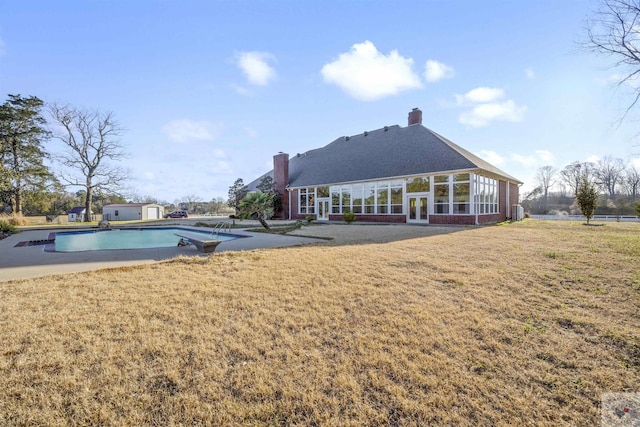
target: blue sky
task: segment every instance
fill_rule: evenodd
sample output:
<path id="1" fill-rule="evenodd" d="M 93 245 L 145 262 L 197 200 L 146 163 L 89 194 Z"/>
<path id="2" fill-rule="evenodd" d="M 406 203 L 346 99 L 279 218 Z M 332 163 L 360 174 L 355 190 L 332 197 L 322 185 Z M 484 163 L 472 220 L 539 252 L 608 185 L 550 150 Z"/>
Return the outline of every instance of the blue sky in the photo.
<path id="1" fill-rule="evenodd" d="M 121 139 L 131 158 L 123 163 L 131 170 L 130 191 L 171 202 L 193 194 L 204 200 L 227 196 L 228 188 L 238 176 L 248 183 L 271 168 L 273 155 L 282 151 L 291 155 L 324 146 L 338 137 L 397 124 L 405 127 L 409 110 L 420 107 L 424 125 L 526 182 L 523 190 L 532 188 L 535 171 L 543 165 L 563 166 L 575 160 L 586 161 L 610 155 L 628 160 L 640 150 L 633 116 L 619 127 L 615 125 L 630 98 L 625 88 L 618 88 L 609 81 L 619 70 L 609 68 L 610 60 L 580 50 L 577 43 L 584 38 L 585 21 L 599 3 L 585 0 L 485 1 L 162 1 L 32 1 L 0 0 L 0 94 L 35 95 L 46 101 L 112 112 L 127 131 Z M 54 152 L 60 148 L 52 142 L 48 149 Z"/>

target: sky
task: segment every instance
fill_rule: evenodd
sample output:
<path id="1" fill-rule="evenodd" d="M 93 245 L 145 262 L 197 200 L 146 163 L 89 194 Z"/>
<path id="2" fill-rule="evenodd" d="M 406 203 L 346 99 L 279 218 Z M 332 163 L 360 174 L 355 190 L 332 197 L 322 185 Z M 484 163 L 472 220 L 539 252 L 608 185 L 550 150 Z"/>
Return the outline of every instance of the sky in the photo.
<path id="1" fill-rule="evenodd" d="M 535 187 L 535 172 L 548 164 L 560 169 L 572 161 L 595 161 L 609 155 L 640 165 L 637 120 L 632 113 L 621 125 L 619 121 L 630 99 L 630 88 L 616 86 L 613 82 L 621 70 L 611 67 L 612 59 L 582 50 L 586 22 L 598 5 L 598 0 L 512 0 L 280 1 L 104 0 L 62 1 L 0 0 L 0 94 L 35 95 L 46 102 L 68 104 L 79 108 L 112 112 L 125 130 L 120 140 L 130 157 L 120 163 L 131 171 L 126 192 L 172 202 L 194 195 L 204 201 L 227 196 L 229 187 L 239 177 L 247 184 L 272 168 L 274 155 L 281 151 L 293 155 L 324 146 L 338 138 L 397 124 L 406 127 L 408 112 L 417 107 L 423 111 L 423 125 L 525 182 L 521 194 Z M 63 148 L 53 141 L 45 147 L 54 154 Z"/>

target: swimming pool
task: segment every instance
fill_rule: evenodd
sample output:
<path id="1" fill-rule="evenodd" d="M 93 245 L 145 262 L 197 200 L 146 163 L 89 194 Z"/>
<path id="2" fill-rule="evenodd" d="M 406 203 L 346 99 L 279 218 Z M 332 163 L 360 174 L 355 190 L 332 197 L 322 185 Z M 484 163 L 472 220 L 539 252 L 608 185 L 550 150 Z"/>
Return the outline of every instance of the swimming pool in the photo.
<path id="1" fill-rule="evenodd" d="M 135 228 L 79 231 L 55 233 L 55 240 L 54 244 L 56 252 L 73 252 L 99 250 L 126 249 L 142 249 L 177 246 L 180 237 L 175 234 L 187 235 L 191 234 L 203 238 L 215 239 L 225 241 L 234 240 L 245 236 L 220 233 L 216 235 L 208 231 L 202 231 L 173 227 L 156 227 L 152 228 Z"/>

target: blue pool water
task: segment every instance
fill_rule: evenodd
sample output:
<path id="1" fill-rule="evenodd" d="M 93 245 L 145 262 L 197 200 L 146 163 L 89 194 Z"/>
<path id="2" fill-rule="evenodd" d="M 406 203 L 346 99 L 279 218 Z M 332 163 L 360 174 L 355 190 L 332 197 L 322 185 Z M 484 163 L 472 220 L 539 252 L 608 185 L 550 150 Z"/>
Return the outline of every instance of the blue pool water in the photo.
<path id="1" fill-rule="evenodd" d="M 116 249 L 139 249 L 177 246 L 180 237 L 175 234 L 187 236 L 191 235 L 203 239 L 215 239 L 225 241 L 237 239 L 244 236 L 233 235 L 221 233 L 217 235 L 210 232 L 203 232 L 180 228 L 162 228 L 143 228 L 96 230 L 55 233 L 55 251 L 62 252 L 71 252 Z"/>

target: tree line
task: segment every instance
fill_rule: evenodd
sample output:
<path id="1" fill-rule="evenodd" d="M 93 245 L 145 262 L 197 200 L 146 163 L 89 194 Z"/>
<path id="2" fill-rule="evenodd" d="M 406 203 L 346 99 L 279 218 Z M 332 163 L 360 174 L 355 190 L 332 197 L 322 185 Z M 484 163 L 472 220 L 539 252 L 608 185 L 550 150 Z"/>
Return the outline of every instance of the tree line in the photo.
<path id="1" fill-rule="evenodd" d="M 576 214 L 580 210 L 575 199 L 582 184 L 586 183 L 592 185 L 598 199 L 596 214 L 625 215 L 635 215 L 640 195 L 640 169 L 631 162 L 610 156 L 606 156 L 596 162 L 573 162 L 560 169 L 549 165 L 541 167 L 537 170 L 535 177 L 535 188 L 523 196 L 522 204 L 528 212 L 536 214 L 561 213 Z"/>

